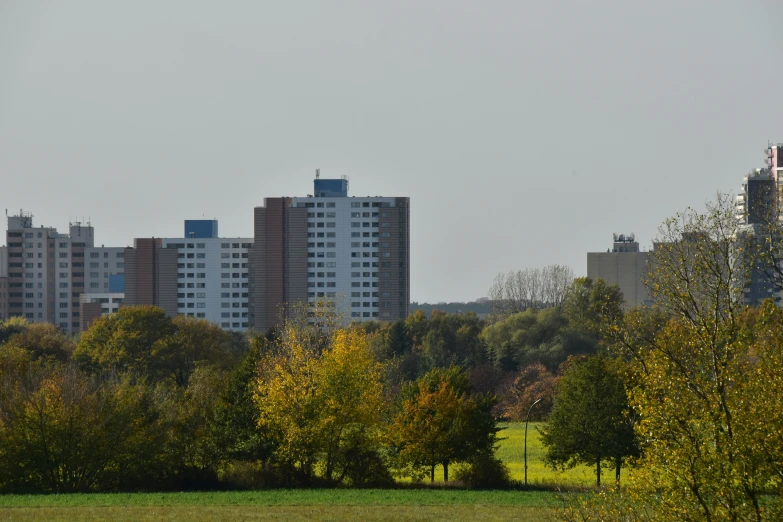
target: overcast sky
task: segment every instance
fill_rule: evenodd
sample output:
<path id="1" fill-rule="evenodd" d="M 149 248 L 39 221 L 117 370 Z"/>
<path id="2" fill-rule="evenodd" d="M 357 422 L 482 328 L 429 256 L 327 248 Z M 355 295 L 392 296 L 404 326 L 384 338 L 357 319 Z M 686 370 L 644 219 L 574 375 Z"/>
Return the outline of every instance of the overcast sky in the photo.
<path id="1" fill-rule="evenodd" d="M 613 232 L 635 233 L 649 247 L 660 221 L 689 205 L 700 207 L 719 190 L 737 192 L 744 173 L 762 164 L 767 141 L 783 141 L 783 4 L 779 0 L 533 1 L 424 0 L 290 1 L 214 1 L 0 0 L 0 210 L 34 212 L 34 223 L 66 229 L 69 219 L 91 218 L 99 245 L 126 246 L 136 237 L 181 237 L 184 219 L 218 218 L 221 236 L 252 236 L 252 211 L 266 197 L 307 195 L 317 167 L 324 177 L 350 176 L 350 194 L 411 197 L 411 298 L 417 301 L 471 300 L 485 295 L 497 272 L 556 263 L 570 265 L 578 275 L 586 274 L 586 252 L 610 248 Z"/>

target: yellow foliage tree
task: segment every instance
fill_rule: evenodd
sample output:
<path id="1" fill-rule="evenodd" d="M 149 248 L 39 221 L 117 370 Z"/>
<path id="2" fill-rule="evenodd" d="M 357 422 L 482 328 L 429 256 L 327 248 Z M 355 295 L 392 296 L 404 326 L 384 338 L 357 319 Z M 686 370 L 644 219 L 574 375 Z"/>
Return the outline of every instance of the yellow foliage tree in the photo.
<path id="1" fill-rule="evenodd" d="M 384 403 L 380 364 L 376 363 L 362 329 L 337 329 L 331 335 L 326 348 L 321 351 L 317 333 L 311 331 L 318 328 L 289 323 L 282 330 L 281 339 L 276 349 L 262 357 L 255 399 L 260 410 L 259 427 L 275 439 L 277 462 L 295 470 L 300 481 L 307 483 L 319 477 L 331 483 L 361 483 L 367 479 L 365 471 L 382 468 L 377 452 L 380 442 L 380 422 Z"/>

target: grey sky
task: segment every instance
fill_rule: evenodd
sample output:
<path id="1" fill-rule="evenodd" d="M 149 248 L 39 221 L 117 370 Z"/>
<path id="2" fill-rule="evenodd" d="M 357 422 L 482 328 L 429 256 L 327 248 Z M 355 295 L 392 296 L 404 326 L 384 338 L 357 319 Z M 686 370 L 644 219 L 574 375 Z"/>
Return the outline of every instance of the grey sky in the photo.
<path id="1" fill-rule="evenodd" d="M 221 236 L 252 236 L 252 211 L 265 197 L 309 194 L 315 167 L 326 177 L 349 176 L 351 194 L 411 197 L 411 297 L 416 301 L 469 300 L 485 295 L 496 272 L 561 262 L 585 274 L 587 252 L 609 248 L 612 232 L 634 232 L 648 246 L 661 220 L 689 205 L 699 207 L 718 190 L 737 191 L 743 174 L 762 163 L 767 140 L 783 141 L 782 3 L 774 0 L 539 1 L 212 1 L 0 0 L 0 209 L 33 211 L 36 223 L 66 228 L 69 217 L 91 216 L 99 244 L 124 246 L 137 237 L 182 235 L 182 221 L 203 216 L 219 218 Z"/>

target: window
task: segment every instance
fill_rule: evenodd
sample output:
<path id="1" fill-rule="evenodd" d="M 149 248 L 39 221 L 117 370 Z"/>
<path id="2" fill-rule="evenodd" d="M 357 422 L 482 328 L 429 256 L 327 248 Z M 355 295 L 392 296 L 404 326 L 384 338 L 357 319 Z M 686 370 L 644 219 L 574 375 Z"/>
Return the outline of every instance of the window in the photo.
<path id="1" fill-rule="evenodd" d="M 205 243 L 197 243 L 196 246 L 196 248 L 200 249 L 204 249 L 205 247 Z"/>
<path id="2" fill-rule="evenodd" d="M 196 256 L 197 259 L 205 259 L 205 253 L 197 253 Z"/>
<path id="3" fill-rule="evenodd" d="M 230 243 L 221 243 L 221 248 L 230 248 Z"/>

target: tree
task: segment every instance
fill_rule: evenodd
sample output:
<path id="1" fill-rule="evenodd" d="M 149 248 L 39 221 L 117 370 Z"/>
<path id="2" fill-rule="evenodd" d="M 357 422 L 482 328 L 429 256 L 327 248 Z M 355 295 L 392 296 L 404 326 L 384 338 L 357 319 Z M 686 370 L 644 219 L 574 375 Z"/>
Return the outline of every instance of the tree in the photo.
<path id="1" fill-rule="evenodd" d="M 778 435 L 783 429 L 783 402 L 781 396 L 783 377 L 783 314 L 769 300 L 759 308 L 746 308 L 743 297 L 754 266 L 748 264 L 748 244 L 744 229 L 738 223 L 732 198 L 720 195 L 702 214 L 690 209 L 663 223 L 653 256 L 647 285 L 659 311 L 630 313 L 607 334 L 628 361 L 631 405 L 640 418 L 636 427 L 641 451 L 638 468 L 625 492 L 608 495 L 592 508 L 595 515 L 614 520 L 643 512 L 649 520 L 746 520 L 781 519 L 780 495 L 760 499 L 764 492 L 780 492 L 783 481 L 783 442 Z"/>
<path id="2" fill-rule="evenodd" d="M 468 375 L 456 366 L 448 369 L 434 369 L 407 389 L 401 408 L 389 429 L 392 446 L 396 452 L 400 466 L 415 478 L 421 477 L 422 468 L 426 467 L 433 482 L 435 468 L 439 463 L 444 468 L 444 481 L 448 482 L 449 464 L 456 462 L 463 462 L 479 454 L 493 455 L 499 429 L 491 410 L 497 402 L 494 396 L 486 395 L 471 397 Z"/>
<path id="3" fill-rule="evenodd" d="M 579 463 L 596 465 L 596 485 L 601 485 L 601 467 L 605 460 L 616 467 L 616 479 L 619 483 L 621 465 L 624 458 L 635 455 L 637 446 L 633 429 L 633 418 L 627 400 L 625 386 L 617 364 L 604 354 L 598 354 L 585 359 L 569 361 L 555 390 L 553 407 L 542 438 L 547 450 L 546 460 L 554 466 L 572 467 Z"/>
<path id="4" fill-rule="evenodd" d="M 8 338 L 6 342 L 6 346 L 12 346 L 24 349 L 30 352 L 34 359 L 43 358 L 52 358 L 64 362 L 69 359 L 74 348 L 74 342 L 58 328 L 52 324 L 48 323 L 38 323 L 26 325 Z"/>
<path id="5" fill-rule="evenodd" d="M 560 309 L 563 303 L 568 288 L 574 278 L 573 272 L 569 267 L 560 265 L 550 265 L 541 269 L 529 269 L 511 271 L 507 274 L 502 273 L 497 275 L 492 286 L 488 292 L 493 316 L 497 319 L 502 319 L 509 316 L 530 309 L 536 310 L 549 307 Z"/>
<path id="6" fill-rule="evenodd" d="M 30 324 L 22 317 L 16 316 L 18 317 L 12 317 L 3 321 L 0 321 L 0 345 L 6 342 L 7 339 L 16 334 L 24 331 Z"/>
<path id="7" fill-rule="evenodd" d="M 597 343 L 596 339 L 569 329 L 567 316 L 553 308 L 536 312 L 532 310 L 513 315 L 486 327 L 480 336 L 487 348 L 488 355 L 501 369 L 514 371 L 529 364 L 542 363 L 553 371 L 570 355 L 585 354 L 595 352 Z"/>
<path id="8" fill-rule="evenodd" d="M 158 380 L 173 375 L 177 351 L 175 337 L 177 330 L 171 318 L 167 317 L 162 309 L 152 306 L 121 307 L 117 313 L 98 318 L 92 324 L 88 331 L 83 333 L 74 353 L 74 359 L 89 368 L 106 371 L 129 371 L 136 375 Z"/>
<path id="9" fill-rule="evenodd" d="M 155 383 L 172 377 L 178 386 L 187 386 L 189 379 L 199 363 L 214 365 L 220 368 L 227 369 L 232 366 L 237 356 L 232 350 L 232 336 L 216 325 L 205 320 L 181 316 L 170 319 L 161 308 L 151 306 L 122 307 L 118 313 L 98 318 L 82 336 L 74 353 L 74 359 L 87 368 L 98 371 L 128 371 L 139 377 L 148 378 Z"/>
<path id="10" fill-rule="evenodd" d="M 177 384 L 184 386 L 188 383 L 189 377 L 196 369 L 197 363 L 204 362 L 226 369 L 232 366 L 237 354 L 231 351 L 232 336 L 217 325 L 204 319 L 199 319 L 180 315 L 173 319 L 173 326 L 177 329 L 173 341 L 172 368 Z"/>
<path id="11" fill-rule="evenodd" d="M 258 377 L 257 369 L 263 350 L 261 338 L 253 341 L 251 346 L 229 377 L 227 385 L 218 400 L 212 425 L 213 434 L 224 460 L 263 461 L 269 458 L 273 448 L 271 442 L 259 428 L 259 409 L 253 397 Z"/>
<path id="12" fill-rule="evenodd" d="M 623 294 L 617 285 L 609 285 L 602 279 L 595 280 L 586 277 L 575 279 L 569 288 L 564 301 L 563 310 L 569 321 L 569 327 L 577 331 L 597 339 L 601 338 L 601 331 L 607 325 L 619 323 L 623 315 Z"/>
<path id="13" fill-rule="evenodd" d="M 367 345 L 365 333 L 358 328 L 334 330 L 329 346 L 322 350 L 308 341 L 313 338 L 307 331 L 308 326 L 289 323 L 282 330 L 281 338 L 275 351 L 262 357 L 259 367 L 259 378 L 255 397 L 259 410 L 259 428 L 270 435 L 275 445 L 274 459 L 296 471 L 300 482 L 309 483 L 319 477 L 329 483 L 351 482 L 358 485 L 383 478 L 385 468 L 378 453 L 381 433 L 380 424 L 384 401 L 380 367 Z M 370 470 L 374 476 L 367 476 Z"/>
<path id="14" fill-rule="evenodd" d="M 31 361 L 29 353 L 18 349 L 3 349 L 0 378 L 0 486 L 5 491 L 63 492 L 107 490 L 122 486 L 128 477 L 128 468 L 149 463 L 142 458 L 150 447 L 155 448 L 154 438 L 149 430 L 149 405 L 144 402 L 144 388 L 121 379 L 100 382 L 85 375 L 72 364 L 66 365 L 43 361 Z"/>
<path id="15" fill-rule="evenodd" d="M 559 378 L 541 364 L 533 364 L 521 370 L 511 386 L 501 404 L 504 416 L 510 420 L 519 421 L 524 421 L 531 405 L 537 400 L 541 400 L 540 404 L 530 412 L 530 421 L 542 421 L 548 416 L 552 408 L 554 391 Z"/>

